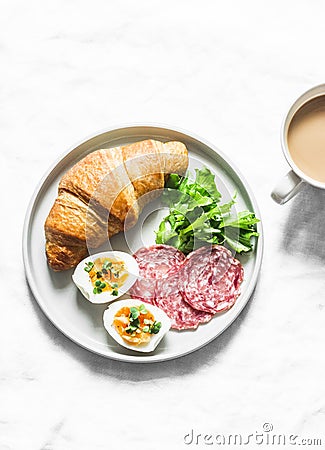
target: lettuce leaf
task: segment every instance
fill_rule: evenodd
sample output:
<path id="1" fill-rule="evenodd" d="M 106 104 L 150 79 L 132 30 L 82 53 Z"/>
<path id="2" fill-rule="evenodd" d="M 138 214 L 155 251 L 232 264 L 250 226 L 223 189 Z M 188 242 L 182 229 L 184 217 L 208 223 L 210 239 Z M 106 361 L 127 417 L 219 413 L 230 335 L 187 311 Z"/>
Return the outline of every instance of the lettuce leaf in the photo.
<path id="1" fill-rule="evenodd" d="M 205 167 L 196 171 L 194 182 L 190 177 L 182 177 L 176 174 L 171 174 L 166 184 L 166 188 L 163 195 L 163 203 L 169 207 L 169 214 L 162 220 L 156 233 L 156 243 L 172 245 L 186 254 L 206 242 L 214 244 L 225 244 L 239 253 L 252 251 L 253 245 L 252 238 L 259 236 L 256 225 L 259 221 L 254 213 L 247 210 L 234 214 L 232 208 L 236 201 L 236 192 L 229 202 L 221 204 L 221 195 L 215 183 L 215 177 L 209 169 Z"/>

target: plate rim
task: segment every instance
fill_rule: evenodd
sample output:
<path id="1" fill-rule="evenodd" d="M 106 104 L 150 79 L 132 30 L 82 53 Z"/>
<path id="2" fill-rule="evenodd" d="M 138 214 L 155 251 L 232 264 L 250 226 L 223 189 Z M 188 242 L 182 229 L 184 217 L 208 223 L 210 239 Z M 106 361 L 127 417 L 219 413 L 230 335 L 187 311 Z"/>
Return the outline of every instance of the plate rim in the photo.
<path id="1" fill-rule="evenodd" d="M 264 248 L 264 234 L 261 213 L 254 195 L 246 179 L 238 168 L 228 156 L 216 146 L 204 138 L 192 132 L 185 129 L 164 123 L 148 122 L 134 122 L 130 123 L 123 123 L 111 126 L 93 133 L 80 140 L 61 153 L 48 168 L 38 182 L 29 201 L 26 211 L 24 220 L 22 236 L 22 251 L 23 261 L 26 279 L 33 296 L 45 317 L 66 337 L 79 346 L 93 353 L 106 358 L 122 362 L 139 363 L 151 363 L 168 361 L 188 355 L 204 347 L 221 335 L 239 316 L 247 304 L 253 293 L 257 283 L 262 263 Z M 244 186 L 255 213 L 260 220 L 258 224 L 259 236 L 255 250 L 255 255 L 256 261 L 254 267 L 253 273 L 246 288 L 245 297 L 236 315 L 228 322 L 210 339 L 203 343 L 183 352 L 164 356 L 160 354 L 147 356 L 129 355 L 125 355 L 118 353 L 107 354 L 95 349 L 73 337 L 58 324 L 48 313 L 43 301 L 42 296 L 39 292 L 33 276 L 29 259 L 28 242 L 29 231 L 36 203 L 42 188 L 53 171 L 63 160 L 66 157 L 79 146 L 86 143 L 92 139 L 109 132 L 118 132 L 124 130 L 134 128 L 159 128 L 165 131 L 180 133 L 205 145 L 224 160 L 236 174 Z"/>

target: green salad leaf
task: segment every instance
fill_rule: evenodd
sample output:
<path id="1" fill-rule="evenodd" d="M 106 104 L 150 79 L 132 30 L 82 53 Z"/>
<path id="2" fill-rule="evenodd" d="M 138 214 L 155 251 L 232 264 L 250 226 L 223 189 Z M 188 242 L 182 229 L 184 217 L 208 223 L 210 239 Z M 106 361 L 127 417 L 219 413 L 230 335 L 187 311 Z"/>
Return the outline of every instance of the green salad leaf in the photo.
<path id="1" fill-rule="evenodd" d="M 162 199 L 163 203 L 169 208 L 169 214 L 162 220 L 156 233 L 156 243 L 171 245 L 187 254 L 205 242 L 216 244 L 226 244 L 238 253 L 251 251 L 253 247 L 251 238 L 258 235 L 256 224 L 260 221 L 254 213 L 246 210 L 238 213 L 233 213 L 233 207 L 236 202 L 236 192 L 229 202 L 221 204 L 221 195 L 215 183 L 215 177 L 207 167 L 196 170 L 194 182 L 190 177 L 183 177 L 176 174 L 171 174 L 166 184 Z"/>

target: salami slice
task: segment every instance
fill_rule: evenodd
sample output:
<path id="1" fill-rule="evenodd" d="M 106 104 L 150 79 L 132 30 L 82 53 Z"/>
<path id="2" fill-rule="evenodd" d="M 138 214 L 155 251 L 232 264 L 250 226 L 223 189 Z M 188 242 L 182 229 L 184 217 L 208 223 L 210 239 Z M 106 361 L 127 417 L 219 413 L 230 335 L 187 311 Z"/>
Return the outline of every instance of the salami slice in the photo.
<path id="1" fill-rule="evenodd" d="M 156 284 L 156 280 L 152 279 L 138 278 L 134 285 L 132 286 L 130 290 L 130 294 L 132 298 L 138 299 L 151 304 L 155 305 L 155 296 Z"/>
<path id="2" fill-rule="evenodd" d="M 183 264 L 182 271 L 182 285 L 184 300 L 195 309 L 213 314 L 226 310 L 233 306 L 240 293 L 240 286 L 243 280 L 244 273 L 243 268 L 240 262 L 232 256 L 231 252 L 224 247 L 217 245 L 202 247 L 189 254 Z"/>
<path id="3" fill-rule="evenodd" d="M 191 329 L 195 329 L 202 323 L 208 322 L 213 316 L 212 314 L 197 310 L 191 307 L 188 303 L 184 301 L 183 296 L 180 290 L 180 280 L 179 278 L 180 272 L 177 272 L 165 279 L 161 279 L 157 280 L 155 304 L 165 312 L 170 318 L 172 323 L 171 327 L 178 330 Z"/>
<path id="4" fill-rule="evenodd" d="M 133 255 L 137 261 L 139 266 L 139 278 L 130 290 L 131 297 L 141 299 L 147 302 L 155 304 L 156 280 L 166 277 L 179 270 L 180 267 L 185 258 L 183 253 L 171 246 L 165 245 L 151 245 L 153 246 L 141 248 Z"/>
<path id="5" fill-rule="evenodd" d="M 160 244 L 141 248 L 133 255 L 137 261 L 140 269 L 140 275 L 147 279 L 151 278 L 155 279 L 164 278 L 168 274 L 170 274 L 179 270 L 181 264 L 185 258 L 183 253 L 171 246 Z"/>

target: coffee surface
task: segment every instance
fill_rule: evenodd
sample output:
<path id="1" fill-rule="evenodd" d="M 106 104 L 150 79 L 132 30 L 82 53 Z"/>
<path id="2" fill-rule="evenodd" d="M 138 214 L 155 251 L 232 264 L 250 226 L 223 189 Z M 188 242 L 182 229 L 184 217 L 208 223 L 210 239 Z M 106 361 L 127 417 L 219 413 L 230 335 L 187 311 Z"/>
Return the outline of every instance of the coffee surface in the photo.
<path id="1" fill-rule="evenodd" d="M 307 175 L 317 181 L 325 182 L 325 94 L 309 101 L 298 110 L 291 122 L 289 126 L 287 138 L 288 148 L 292 159 L 299 168 Z"/>

